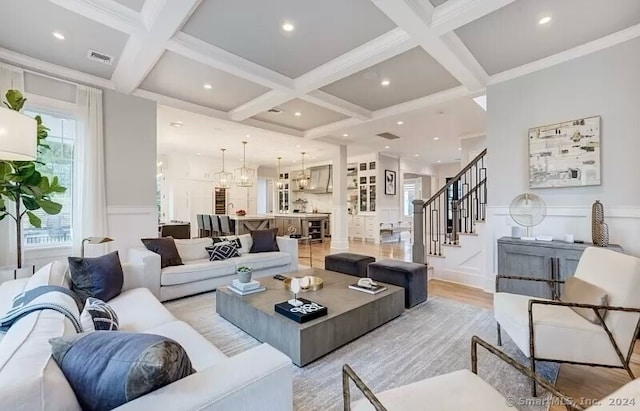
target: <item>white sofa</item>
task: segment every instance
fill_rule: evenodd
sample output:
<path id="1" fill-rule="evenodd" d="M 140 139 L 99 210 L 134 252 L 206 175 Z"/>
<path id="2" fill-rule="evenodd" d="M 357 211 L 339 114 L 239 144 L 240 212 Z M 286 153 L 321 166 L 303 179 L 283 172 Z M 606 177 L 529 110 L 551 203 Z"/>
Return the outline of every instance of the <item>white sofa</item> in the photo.
<path id="1" fill-rule="evenodd" d="M 298 240 L 287 237 L 277 237 L 279 252 L 249 253 L 252 245 L 251 235 L 245 234 L 239 236 L 242 247 L 238 250 L 241 256 L 222 261 L 209 261 L 208 253 L 204 248 L 213 245 L 213 240 L 209 238 L 186 239 L 182 240 L 176 239 L 175 243 L 184 265 L 161 268 L 161 260 L 159 255 L 142 247 L 128 250 L 128 262 L 136 264 L 141 264 L 145 265 L 146 279 L 145 286 L 161 301 L 169 300 L 213 290 L 220 286 L 229 285 L 236 276 L 236 268 L 243 265 L 253 268 L 253 277 L 257 278 L 292 272 L 298 270 Z"/>
<path id="2" fill-rule="evenodd" d="M 116 408 L 118 411 L 137 410 L 216 410 L 242 411 L 259 410 L 288 411 L 293 409 L 292 388 L 292 367 L 289 359 L 266 343 L 233 357 L 228 357 L 186 323 L 179 321 L 145 288 L 138 288 L 145 275 L 144 267 L 125 264 L 125 283 L 122 294 L 108 302 L 118 314 L 122 331 L 150 333 L 166 336 L 178 341 L 187 351 L 196 373 Z M 18 321 L 5 335 L 0 334 L 0 409 L 16 411 L 81 411 L 78 401 L 60 369 L 52 358 L 49 339 L 76 333 L 71 322 L 58 312 L 48 310 L 32 313 Z M 11 305 L 14 296 L 38 285 L 47 284 L 69 286 L 65 276 L 65 264 L 54 263 L 41 270 L 29 279 L 8 281 L 0 285 L 0 315 L 4 315 Z"/>

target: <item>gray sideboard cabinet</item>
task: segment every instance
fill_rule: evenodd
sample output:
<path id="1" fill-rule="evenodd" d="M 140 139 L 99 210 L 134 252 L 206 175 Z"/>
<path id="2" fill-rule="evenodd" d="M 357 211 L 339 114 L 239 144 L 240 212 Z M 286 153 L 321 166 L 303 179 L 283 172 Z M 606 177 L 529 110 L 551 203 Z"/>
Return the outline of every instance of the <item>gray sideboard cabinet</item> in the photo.
<path id="1" fill-rule="evenodd" d="M 583 251 L 594 244 L 588 243 L 568 243 L 561 241 L 529 241 L 511 237 L 503 237 L 498 240 L 498 274 L 522 276 L 540 278 L 565 280 L 574 274 Z M 500 291 L 527 295 L 544 298 L 552 298 L 551 291 L 546 283 L 516 280 L 500 280 Z M 607 248 L 623 253 L 623 248 L 618 245 L 611 245 Z M 560 295 L 563 287 L 558 287 L 557 290 Z"/>

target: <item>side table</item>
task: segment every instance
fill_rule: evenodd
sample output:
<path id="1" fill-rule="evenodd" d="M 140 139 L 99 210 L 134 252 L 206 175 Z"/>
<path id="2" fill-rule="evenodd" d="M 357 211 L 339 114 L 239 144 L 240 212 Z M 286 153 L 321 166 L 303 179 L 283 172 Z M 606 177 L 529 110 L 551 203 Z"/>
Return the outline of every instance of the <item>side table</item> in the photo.
<path id="1" fill-rule="evenodd" d="M 300 255 L 297 257 L 302 258 L 308 258 L 309 260 L 309 265 L 311 268 L 313 263 L 312 258 L 312 247 L 311 243 L 312 237 L 310 236 L 307 236 L 303 237 L 297 238 L 299 244 L 302 242 L 306 242 L 309 251 L 308 256 L 302 256 Z"/>

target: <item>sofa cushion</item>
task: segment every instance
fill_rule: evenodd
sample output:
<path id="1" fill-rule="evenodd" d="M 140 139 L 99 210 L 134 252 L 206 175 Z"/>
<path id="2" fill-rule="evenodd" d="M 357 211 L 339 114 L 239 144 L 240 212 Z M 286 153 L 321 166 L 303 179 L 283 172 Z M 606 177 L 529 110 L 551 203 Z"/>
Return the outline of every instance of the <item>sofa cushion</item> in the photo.
<path id="1" fill-rule="evenodd" d="M 119 321 L 116 311 L 105 302 L 95 298 L 89 297 L 86 302 L 80 317 L 82 327 L 84 332 L 89 332 L 98 330 L 103 331 L 117 331 L 119 328 Z"/>
<path id="2" fill-rule="evenodd" d="M 206 249 L 209 254 L 209 261 L 223 261 L 235 257 L 239 257 L 240 255 L 237 250 L 236 242 L 232 241 L 226 241 L 217 243 Z"/>
<path id="3" fill-rule="evenodd" d="M 597 286 L 573 276 L 566 280 L 561 300 L 565 302 L 596 305 L 607 305 L 607 292 L 601 288 Z M 593 310 L 589 308 L 581 308 L 571 307 L 571 309 L 589 321 L 595 324 L 600 324 L 601 321 Z M 599 312 L 600 316 L 604 319 L 608 311 L 602 308 Z"/>
<path id="4" fill-rule="evenodd" d="M 161 335 L 173 339 L 179 343 L 184 348 L 192 362 L 193 367 L 198 371 L 201 371 L 227 359 L 227 356 L 204 337 L 187 324 L 181 321 L 173 321 L 144 331 L 146 333 Z"/>
<path id="5" fill-rule="evenodd" d="M 71 275 L 71 288 L 80 298 L 83 304 L 90 296 L 104 301 L 108 301 L 121 293 L 124 280 L 124 276 L 119 257 L 118 250 L 113 252 L 99 257 L 92 258 L 68 257 L 68 261 Z"/>
<path id="6" fill-rule="evenodd" d="M 187 261 L 202 259 L 209 257 L 205 247 L 210 247 L 213 243 L 212 238 L 196 238 L 192 239 L 175 239 L 174 241 L 178 252 L 183 263 Z"/>
<path id="7" fill-rule="evenodd" d="M 236 266 L 234 261 L 238 258 L 235 258 L 223 261 L 216 261 L 212 262 L 207 259 L 201 260 L 186 261 L 185 265 L 180 266 L 168 267 L 162 270 L 161 277 L 161 286 L 176 285 L 225 276 L 234 274 Z"/>
<path id="8" fill-rule="evenodd" d="M 160 255 L 161 259 L 161 268 L 172 266 L 178 266 L 183 264 L 175 243 L 175 241 L 171 236 L 166 238 L 153 238 L 141 239 L 142 242 L 148 250 Z"/>
<path id="9" fill-rule="evenodd" d="M 120 331 L 140 332 L 168 322 L 175 321 L 175 318 L 147 288 L 138 288 L 126 291 L 110 301 L 109 304 L 119 317 L 119 327 Z"/>
<path id="10" fill-rule="evenodd" d="M 70 288 L 70 278 L 68 274 L 68 268 L 63 262 L 55 261 L 46 265 L 37 271 L 29 278 L 24 290 L 30 290 L 42 285 L 55 285 Z"/>
<path id="11" fill-rule="evenodd" d="M 250 249 L 250 253 L 258 253 L 279 251 L 279 249 L 276 240 L 278 229 L 276 228 L 272 228 L 274 229 L 256 230 L 251 231 L 252 245 Z"/>
<path id="12" fill-rule="evenodd" d="M 252 246 L 252 239 L 250 234 L 243 234 L 238 236 L 229 236 L 219 237 L 220 240 L 224 240 L 229 241 L 237 239 L 240 243 L 240 247 L 238 247 L 238 253 L 243 254 L 249 253 Z"/>
<path id="13" fill-rule="evenodd" d="M 156 335 L 120 332 L 97 331 L 70 336 L 50 339 L 53 356 L 76 393 L 79 401 L 84 411 L 109 411 L 121 405 L 194 373 L 189 357 L 179 343 L 166 337 Z"/>
<path id="14" fill-rule="evenodd" d="M 228 261 L 233 261 L 236 265 L 236 267 L 243 265 L 250 267 L 255 271 L 275 267 L 285 266 L 291 263 L 291 255 L 283 252 L 263 252 L 265 253 L 247 254 L 241 255 L 240 257 L 234 258 Z"/>

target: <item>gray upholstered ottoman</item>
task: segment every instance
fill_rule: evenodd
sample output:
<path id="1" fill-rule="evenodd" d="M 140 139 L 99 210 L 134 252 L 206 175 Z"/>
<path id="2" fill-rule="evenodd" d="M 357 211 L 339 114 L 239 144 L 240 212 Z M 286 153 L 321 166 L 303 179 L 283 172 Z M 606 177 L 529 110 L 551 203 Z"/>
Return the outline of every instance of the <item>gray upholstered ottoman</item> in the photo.
<path id="1" fill-rule="evenodd" d="M 399 286 L 405 288 L 405 307 L 409 308 L 427 300 L 427 270 L 425 265 L 395 260 L 382 260 L 382 261 L 371 263 L 368 268 L 368 275 L 372 280 Z"/>
<path id="2" fill-rule="evenodd" d="M 369 264 L 375 262 L 375 258 L 368 256 L 350 253 L 339 253 L 325 256 L 325 270 L 347 274 L 359 277 L 367 277 L 367 268 Z"/>

